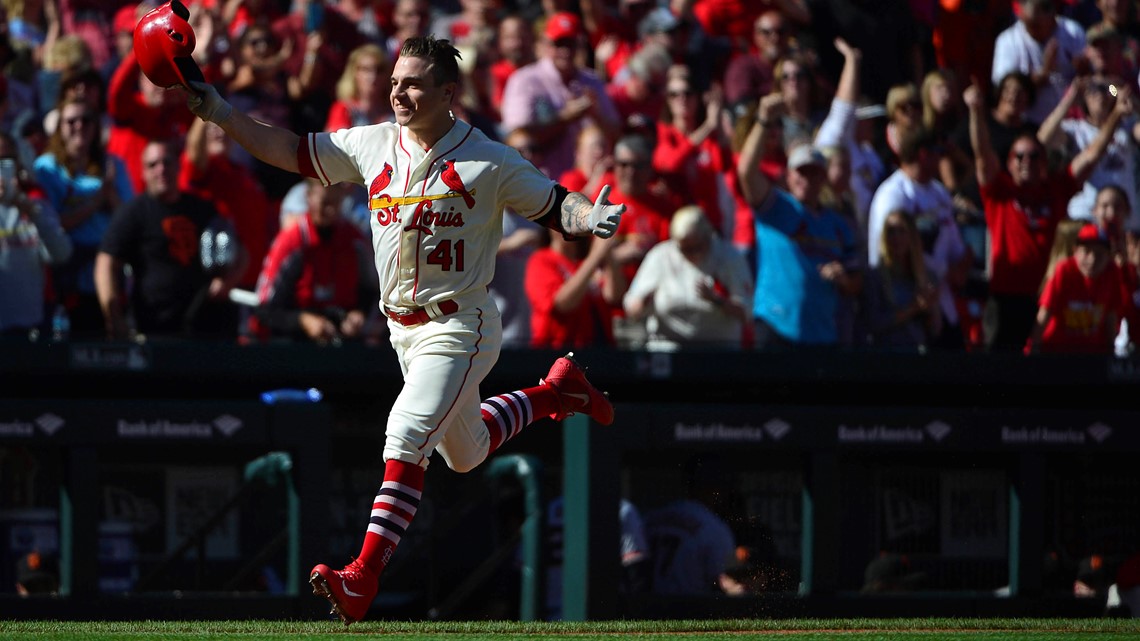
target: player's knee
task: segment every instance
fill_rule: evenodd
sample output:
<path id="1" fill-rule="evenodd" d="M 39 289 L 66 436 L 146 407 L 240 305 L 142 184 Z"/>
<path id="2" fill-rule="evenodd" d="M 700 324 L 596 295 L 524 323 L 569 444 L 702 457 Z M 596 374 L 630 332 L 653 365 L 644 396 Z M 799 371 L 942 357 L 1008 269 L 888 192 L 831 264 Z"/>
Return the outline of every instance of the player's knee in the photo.
<path id="1" fill-rule="evenodd" d="M 466 473 L 471 471 L 480 465 L 484 459 L 483 457 L 465 456 L 457 457 L 448 455 L 441 451 L 440 453 L 448 467 L 452 470 L 459 473 Z"/>
<path id="2" fill-rule="evenodd" d="M 383 453 L 385 460 L 395 459 L 416 464 L 425 459 L 425 456 L 410 439 L 393 437 L 389 435 L 385 442 Z"/>

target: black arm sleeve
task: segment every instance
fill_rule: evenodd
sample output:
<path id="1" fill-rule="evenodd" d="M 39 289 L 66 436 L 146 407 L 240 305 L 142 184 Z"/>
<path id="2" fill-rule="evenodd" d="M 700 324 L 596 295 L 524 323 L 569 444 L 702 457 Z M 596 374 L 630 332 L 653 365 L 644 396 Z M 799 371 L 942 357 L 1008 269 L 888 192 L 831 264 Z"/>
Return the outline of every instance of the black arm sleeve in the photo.
<path id="1" fill-rule="evenodd" d="M 561 220 L 561 213 L 563 202 L 569 193 L 568 189 L 560 184 L 556 184 L 554 188 L 555 191 L 552 206 L 548 211 L 535 221 L 541 225 L 548 228 L 561 233 L 565 239 L 570 240 L 576 237 L 571 235 L 563 228 Z"/>

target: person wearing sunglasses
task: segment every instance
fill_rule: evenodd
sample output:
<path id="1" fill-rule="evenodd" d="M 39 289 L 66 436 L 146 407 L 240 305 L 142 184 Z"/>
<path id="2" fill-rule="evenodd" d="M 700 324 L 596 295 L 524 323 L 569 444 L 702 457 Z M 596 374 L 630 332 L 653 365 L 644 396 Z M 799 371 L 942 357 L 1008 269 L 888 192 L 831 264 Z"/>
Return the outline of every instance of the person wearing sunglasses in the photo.
<path id="1" fill-rule="evenodd" d="M 963 97 L 968 109 L 971 142 L 975 157 L 975 169 L 991 239 L 989 298 L 985 331 L 987 344 L 991 350 L 1022 350 L 1033 328 L 1037 313 L 1037 292 L 1047 266 L 1050 249 L 1058 222 L 1067 217 L 1069 200 L 1079 192 L 1107 151 L 1117 129 L 1132 109 L 1131 89 L 1121 88 L 1115 103 L 1088 144 L 1059 170 L 1050 170 L 1045 147 L 1038 138 L 1049 133 L 1044 127 L 1040 133 L 1026 130 L 1016 137 L 1003 166 L 990 142 L 981 87 L 976 81 L 965 92 Z"/>
<path id="2" fill-rule="evenodd" d="M 126 165 L 122 159 L 108 151 L 102 140 L 102 132 L 97 113 L 81 98 L 70 98 L 59 105 L 59 125 L 50 138 L 47 148 L 34 162 L 33 169 L 36 182 L 41 186 L 73 243 L 73 253 L 67 262 L 53 266 L 52 282 L 58 298 L 69 311 L 72 337 L 83 338 L 103 336 L 104 322 L 95 287 L 94 266 L 97 250 L 115 209 L 133 196 L 134 192 Z"/>
<path id="3" fill-rule="evenodd" d="M 726 68 L 724 76 L 724 93 L 727 104 L 737 104 L 743 101 L 754 101 L 774 90 L 775 68 L 778 61 L 792 53 L 793 41 L 793 29 L 781 11 L 777 9 L 768 9 L 757 17 L 753 26 L 753 42 L 755 49 L 744 54 L 733 57 Z"/>

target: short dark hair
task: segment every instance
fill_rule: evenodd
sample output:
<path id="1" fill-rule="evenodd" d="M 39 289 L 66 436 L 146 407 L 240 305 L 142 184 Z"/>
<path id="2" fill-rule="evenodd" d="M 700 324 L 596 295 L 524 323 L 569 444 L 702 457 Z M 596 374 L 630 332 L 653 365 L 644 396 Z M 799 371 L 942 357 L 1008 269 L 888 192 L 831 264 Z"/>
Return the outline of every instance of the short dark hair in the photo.
<path id="1" fill-rule="evenodd" d="M 901 163 L 908 163 L 918 161 L 920 152 L 925 149 L 931 149 L 937 145 L 938 140 L 933 131 L 925 127 L 919 127 L 904 134 L 899 143 L 899 147 L 898 156 Z"/>
<path id="2" fill-rule="evenodd" d="M 441 85 L 459 81 L 458 61 L 462 56 L 449 40 L 436 38 L 431 34 L 424 36 L 412 37 L 405 40 L 400 49 L 399 57 L 417 57 L 429 60 L 433 79 L 437 85 Z"/>
<path id="3" fill-rule="evenodd" d="M 1007 82 L 1013 82 L 1018 84 L 1026 95 L 1028 104 L 1032 105 L 1036 102 L 1037 89 L 1036 85 L 1028 74 L 1020 71 L 1012 71 L 1005 74 L 998 82 L 992 95 L 991 102 L 991 106 L 996 105 L 1000 98 L 1001 92 Z"/>
<path id="4" fill-rule="evenodd" d="M 1013 148 L 1019 140 L 1023 140 L 1027 141 L 1033 145 L 1036 150 L 1044 153 L 1047 151 L 1045 146 L 1039 139 L 1036 132 L 1030 127 L 1023 127 L 1016 131 L 1012 142 L 1007 153 L 1007 159 L 1013 155 Z"/>

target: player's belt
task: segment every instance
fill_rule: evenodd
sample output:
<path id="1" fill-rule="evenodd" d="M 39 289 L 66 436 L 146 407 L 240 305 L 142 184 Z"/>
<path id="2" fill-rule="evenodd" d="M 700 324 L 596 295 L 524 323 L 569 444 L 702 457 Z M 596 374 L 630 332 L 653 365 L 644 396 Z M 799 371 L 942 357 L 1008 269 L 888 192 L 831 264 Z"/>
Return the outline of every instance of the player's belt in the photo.
<path id="1" fill-rule="evenodd" d="M 455 313 L 459 310 L 459 305 L 456 301 L 449 299 L 435 303 L 430 303 L 426 306 L 404 311 L 398 311 L 385 306 L 384 311 L 390 319 L 404 326 L 413 326 L 423 324 L 437 318 Z"/>

